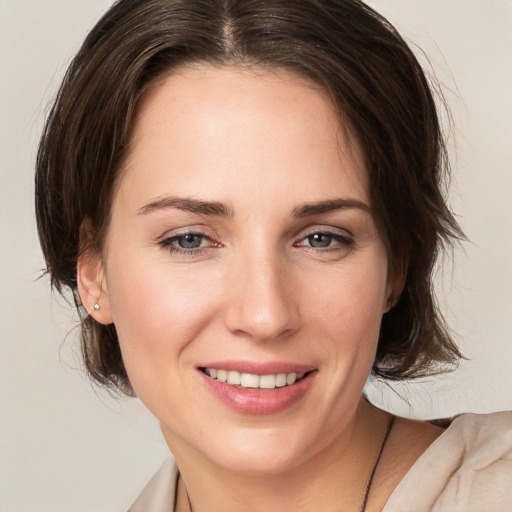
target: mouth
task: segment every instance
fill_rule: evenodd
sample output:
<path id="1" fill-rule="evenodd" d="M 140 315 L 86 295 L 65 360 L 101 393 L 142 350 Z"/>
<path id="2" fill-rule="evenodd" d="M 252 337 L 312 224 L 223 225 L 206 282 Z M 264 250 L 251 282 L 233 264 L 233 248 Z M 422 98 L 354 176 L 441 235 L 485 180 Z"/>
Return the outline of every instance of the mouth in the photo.
<path id="1" fill-rule="evenodd" d="M 284 411 L 299 403 L 312 387 L 318 370 L 309 366 L 283 363 L 261 364 L 256 364 L 245 362 L 225 362 L 197 368 L 207 389 L 215 397 L 231 409 L 239 413 L 254 415 L 263 415 L 279 413 Z"/>
<path id="2" fill-rule="evenodd" d="M 199 368 L 203 373 L 213 379 L 242 389 L 254 389 L 271 390 L 277 388 L 283 388 L 299 382 L 311 372 L 306 372 L 300 373 L 294 372 L 259 375 L 255 374 L 217 368 Z"/>

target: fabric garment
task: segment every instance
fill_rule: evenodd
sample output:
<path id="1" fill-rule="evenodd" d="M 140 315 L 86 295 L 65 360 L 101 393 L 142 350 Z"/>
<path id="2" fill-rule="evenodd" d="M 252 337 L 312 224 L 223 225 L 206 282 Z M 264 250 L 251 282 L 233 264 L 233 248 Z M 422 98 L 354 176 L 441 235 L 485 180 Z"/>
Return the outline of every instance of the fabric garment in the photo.
<path id="1" fill-rule="evenodd" d="M 485 415 L 467 414 L 458 417 L 420 457 L 395 489 L 382 512 L 512 512 L 512 412 L 502 412 Z M 174 512 L 175 493 L 179 473 L 174 460 L 169 457 L 148 484 L 128 512 Z"/>

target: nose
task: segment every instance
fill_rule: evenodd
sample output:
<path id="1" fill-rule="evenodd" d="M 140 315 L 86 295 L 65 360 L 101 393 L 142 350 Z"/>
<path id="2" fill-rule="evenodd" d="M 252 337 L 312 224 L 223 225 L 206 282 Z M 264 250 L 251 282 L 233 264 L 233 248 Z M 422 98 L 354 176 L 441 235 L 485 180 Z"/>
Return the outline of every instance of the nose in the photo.
<path id="1" fill-rule="evenodd" d="M 300 295 L 297 285 L 292 278 L 290 268 L 276 255 L 263 254 L 257 255 L 253 254 L 240 259 L 230 270 L 229 287 L 229 302 L 225 315 L 225 325 L 234 334 L 261 342 L 284 338 L 297 330 L 300 324 L 300 312 L 298 299 Z"/>

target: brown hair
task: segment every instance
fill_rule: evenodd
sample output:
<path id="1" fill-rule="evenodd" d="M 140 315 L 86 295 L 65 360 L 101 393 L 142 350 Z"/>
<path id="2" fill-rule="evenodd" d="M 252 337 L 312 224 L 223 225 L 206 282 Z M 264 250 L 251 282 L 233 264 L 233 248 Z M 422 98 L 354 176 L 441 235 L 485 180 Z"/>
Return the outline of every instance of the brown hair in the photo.
<path id="1" fill-rule="evenodd" d="M 404 290 L 394 308 L 383 317 L 374 373 L 387 379 L 402 379 L 428 375 L 461 357 L 436 306 L 432 285 L 433 265 L 444 243 L 463 236 L 442 195 L 441 187 L 448 163 L 435 103 L 427 78 L 411 50 L 390 23 L 359 0 L 122 0 L 115 3 L 89 34 L 69 68 L 54 103 L 42 135 L 37 160 L 36 185 L 36 212 L 40 239 L 52 283 L 61 293 L 71 288 L 82 319 L 82 346 L 86 369 L 96 381 L 132 392 L 124 367 L 114 325 L 106 326 L 95 322 L 83 309 L 77 292 L 76 266 L 80 248 L 79 233 L 85 219 L 91 224 L 94 250 L 101 250 L 109 219 L 110 205 L 119 170 L 128 145 L 133 117 L 142 94 L 156 81 L 180 65 L 193 62 L 206 62 L 215 65 L 249 65 L 288 69 L 305 76 L 327 90 L 356 135 L 364 153 L 369 177 L 371 202 L 375 219 L 385 242 L 392 268 L 406 271 Z"/>

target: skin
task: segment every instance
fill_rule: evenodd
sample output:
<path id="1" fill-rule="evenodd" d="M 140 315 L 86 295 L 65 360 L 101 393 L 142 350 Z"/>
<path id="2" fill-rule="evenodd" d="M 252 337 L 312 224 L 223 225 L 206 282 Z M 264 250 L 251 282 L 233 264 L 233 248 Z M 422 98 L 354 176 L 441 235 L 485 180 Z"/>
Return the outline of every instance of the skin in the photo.
<path id="1" fill-rule="evenodd" d="M 390 417 L 360 398 L 373 362 L 381 319 L 401 290 L 402 278 L 389 272 L 386 251 L 371 214 L 366 173 L 355 138 L 341 121 L 327 96 L 311 84 L 288 73 L 197 65 L 179 69 L 156 85 L 140 106 L 127 159 L 114 196 L 111 221 L 102 255 L 85 253 L 79 261 L 79 289 L 84 304 L 99 323 L 115 323 L 126 368 L 135 392 L 160 422 L 163 433 L 181 471 L 177 510 L 186 510 L 185 483 L 195 512 L 223 510 L 357 510 Z M 307 392 L 291 406 L 274 414 L 245 414 L 223 404 L 204 384 L 197 367 L 207 361 L 224 360 L 267 362 L 282 361 L 310 365 L 316 372 Z M 421 428 L 419 434 L 399 420 L 390 439 L 375 482 L 368 510 L 381 506 L 406 471 L 437 434 Z M 410 438 L 413 456 L 403 455 L 400 463 L 391 464 L 395 432 L 401 432 L 401 446 Z M 304 206 L 341 199 L 353 206 L 320 212 Z M 188 211 L 191 200 L 222 204 L 222 211 Z M 195 233 L 201 245 L 193 250 L 180 247 L 184 235 Z M 325 245 L 314 248 L 314 233 Z M 101 303 L 101 310 L 91 311 L 95 301 Z M 387 465 L 399 469 L 382 473 Z"/>

